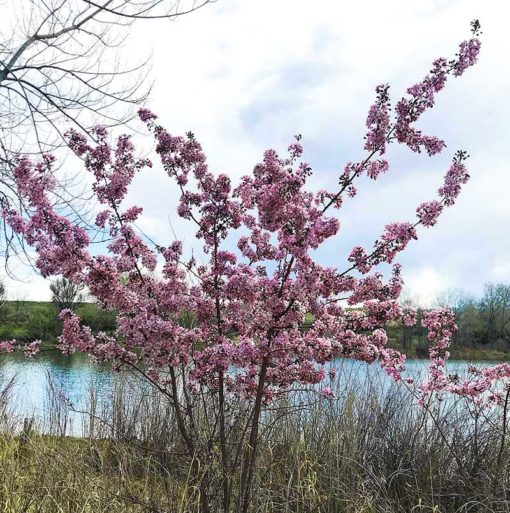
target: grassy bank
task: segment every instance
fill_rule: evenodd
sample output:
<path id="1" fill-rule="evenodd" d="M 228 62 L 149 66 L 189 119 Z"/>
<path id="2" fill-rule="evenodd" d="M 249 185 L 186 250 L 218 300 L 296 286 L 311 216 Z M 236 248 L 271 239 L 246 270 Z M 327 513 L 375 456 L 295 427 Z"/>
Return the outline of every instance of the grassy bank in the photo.
<path id="1" fill-rule="evenodd" d="M 49 347 L 53 347 L 61 331 L 61 326 L 58 316 L 59 310 L 53 302 L 19 301 L 6 301 L 0 308 L 0 340 L 6 340 L 15 339 L 21 341 L 31 341 L 35 339 L 41 339 Z M 94 332 L 101 331 L 109 332 L 115 329 L 115 313 L 102 310 L 94 303 L 82 303 L 76 307 L 76 313 L 82 318 L 84 323 L 91 327 Z"/>
<path id="2" fill-rule="evenodd" d="M 505 346 L 501 348 L 502 344 L 495 344 L 491 348 L 491 345 L 470 347 L 461 345 L 457 342 L 453 342 L 449 350 L 451 355 L 449 360 L 482 361 L 510 361 L 510 346 L 507 351 Z M 402 344 L 401 339 L 396 337 L 389 340 L 389 345 L 405 353 L 411 358 L 428 359 L 428 352 L 429 346 L 425 341 L 418 339 L 414 339 L 406 344 Z"/>
<path id="3" fill-rule="evenodd" d="M 484 361 L 510 361 L 510 343 L 500 340 L 484 343 L 466 343 L 458 337 L 454 337 L 449 350 L 451 360 Z M 429 344 L 426 330 L 419 325 L 409 328 L 395 323 L 387 326 L 387 332 L 389 339 L 389 345 L 405 353 L 412 358 L 428 358 Z"/>

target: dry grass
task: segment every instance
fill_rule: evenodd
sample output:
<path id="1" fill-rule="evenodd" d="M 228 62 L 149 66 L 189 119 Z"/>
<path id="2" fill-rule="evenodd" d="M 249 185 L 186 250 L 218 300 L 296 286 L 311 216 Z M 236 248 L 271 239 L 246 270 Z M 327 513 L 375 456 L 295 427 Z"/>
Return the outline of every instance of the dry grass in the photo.
<path id="1" fill-rule="evenodd" d="M 502 436 L 501 411 L 483 413 L 462 403 L 442 404 L 431 416 L 415 407 L 408 391 L 384 385 L 376 379 L 346 381 L 339 379 L 335 400 L 318 399 L 309 392 L 298 392 L 291 400 L 273 405 L 264 415 L 255 495 L 252 508 L 254 512 L 312 513 L 509 512 L 509 446 Z M 198 512 L 197 496 L 190 488 L 190 463 L 182 456 L 171 410 L 159 396 L 146 388 L 133 389 L 125 384 L 117 387 L 108 401 L 101 401 L 91 392 L 83 438 L 64 436 L 69 419 L 64 413 L 67 404 L 54 392 L 48 403 L 53 411 L 46 417 L 46 431 L 53 434 L 41 434 L 40 428 L 27 422 L 21 432 L 16 430 L 12 412 L 8 410 L 8 387 L 0 397 L 0 511 L 5 513 Z M 201 469 L 205 479 L 212 479 L 216 468 Z"/>

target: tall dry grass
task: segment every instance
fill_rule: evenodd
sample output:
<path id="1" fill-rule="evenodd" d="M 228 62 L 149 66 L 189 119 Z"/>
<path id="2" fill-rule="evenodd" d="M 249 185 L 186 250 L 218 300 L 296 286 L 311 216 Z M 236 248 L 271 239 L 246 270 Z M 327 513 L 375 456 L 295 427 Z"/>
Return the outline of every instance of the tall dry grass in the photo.
<path id="1" fill-rule="evenodd" d="M 340 375 L 334 384 L 336 399 L 328 400 L 309 390 L 296 390 L 290 398 L 271 405 L 264 413 L 255 493 L 252 510 L 256 512 L 314 513 L 501 512 L 510 511 L 509 490 L 510 448 L 503 425 L 502 410 L 482 411 L 464 402 L 448 400 L 432 406 L 429 411 L 418 409 L 411 391 L 394 386 L 370 372 L 366 377 Z M 89 398 L 80 417 L 55 386 L 49 382 L 45 417 L 22 423 L 9 403 L 12 382 L 0 394 L 0 510 L 6 513 L 109 512 L 199 512 L 199 500 L 191 485 L 191 464 L 183 454 L 171 409 L 160 395 L 130 379 L 120 380 L 108 395 L 91 389 Z M 213 466 L 199 467 L 200 478 L 212 483 L 220 469 Z M 67 436 L 72 418 L 81 418 L 81 437 Z M 214 507 L 220 512 L 220 497 Z"/>

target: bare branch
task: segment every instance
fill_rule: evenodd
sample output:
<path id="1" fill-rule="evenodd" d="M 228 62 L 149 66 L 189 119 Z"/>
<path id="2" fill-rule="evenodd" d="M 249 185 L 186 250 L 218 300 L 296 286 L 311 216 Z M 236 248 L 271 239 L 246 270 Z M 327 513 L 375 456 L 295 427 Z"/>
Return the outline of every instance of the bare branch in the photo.
<path id="1" fill-rule="evenodd" d="M 3 208 L 19 203 L 11 171 L 19 153 L 35 156 L 45 152 L 54 152 L 64 144 L 64 132 L 72 127 L 90 135 L 90 127 L 99 124 L 108 127 L 123 125 L 134 117 L 135 106 L 145 101 L 152 87 L 148 74 L 149 59 L 130 64 L 120 61 L 120 48 L 129 36 L 129 26 L 141 19 L 171 19 L 194 12 L 214 0 L 94 0 L 9 0 L 0 6 L 0 17 L 2 24 L 0 31 L 0 198 Z M 90 207 L 90 198 L 85 198 L 76 176 L 62 177 L 62 169 L 57 169 L 56 176 L 59 187 L 55 195 L 55 203 L 70 211 L 86 225 L 90 224 L 85 206 Z M 4 225 L 0 234 L 0 256 L 7 260 L 9 255 L 21 255 L 25 253 L 23 248 L 15 247 L 19 242 Z"/>

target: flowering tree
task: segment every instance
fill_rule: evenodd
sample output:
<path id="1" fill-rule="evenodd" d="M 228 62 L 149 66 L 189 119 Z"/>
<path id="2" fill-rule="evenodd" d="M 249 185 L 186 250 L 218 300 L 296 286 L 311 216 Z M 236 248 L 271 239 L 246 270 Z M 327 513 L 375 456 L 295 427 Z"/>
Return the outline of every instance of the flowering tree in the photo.
<path id="1" fill-rule="evenodd" d="M 386 323 L 398 320 L 409 326 L 416 322 L 413 310 L 399 305 L 402 282 L 400 266 L 393 261 L 417 235 L 417 226 L 432 227 L 446 207 L 452 206 L 469 176 L 465 166 L 466 152 L 457 151 L 436 199 L 417 206 L 415 221 L 389 224 L 371 249 L 353 247 L 345 267 L 325 267 L 313 259 L 310 252 L 340 232 L 337 214 L 345 200 L 356 195 L 355 181 L 364 174 L 375 180 L 390 169 L 385 155 L 390 143 L 404 144 L 414 152 L 436 155 L 445 148 L 445 142 L 414 127 L 423 112 L 434 106 L 435 98 L 450 77 L 459 76 L 476 62 L 480 47 L 478 21 L 472 23 L 472 39 L 462 42 L 454 59 L 435 59 L 430 72 L 391 108 L 388 85 L 377 86 L 377 99 L 368 112 L 364 160 L 346 165 L 336 190 L 309 191 L 306 187 L 312 168 L 301 160 L 302 148 L 298 138 L 285 158 L 268 149 L 252 174 L 233 187 L 229 176 L 210 173 L 201 147 L 191 132 L 184 137 L 171 135 L 148 109 L 139 110 L 139 117 L 153 134 L 162 166 L 181 192 L 177 214 L 195 225 L 197 238 L 202 241 L 206 264 L 184 259 L 181 241 L 165 246 L 147 243 L 133 228 L 143 209 L 122 205 L 134 175 L 152 162 L 138 159 L 129 136 L 121 136 L 112 149 L 105 128 L 96 128 L 94 145 L 73 129 L 67 134 L 69 148 L 83 160 L 94 179 L 93 189 L 102 207 L 95 224 L 111 235 L 107 255 L 89 253 L 89 234 L 52 208 L 51 194 L 55 185 L 51 170 L 55 158 L 47 154 L 40 163 L 20 157 L 15 169 L 16 187 L 29 206 L 30 217 L 8 208 L 2 213 L 7 223 L 37 251 L 37 267 L 43 276 L 62 275 L 73 283 L 85 285 L 104 308 L 117 311 L 116 334 L 94 333 L 70 310 L 63 311 L 60 347 L 65 352 L 81 351 L 120 367 L 130 368 L 156 387 L 171 403 L 184 450 L 191 464 L 201 511 L 210 511 L 220 491 L 222 510 L 246 512 L 250 505 L 260 423 L 267 405 L 284 394 L 295 384 L 320 384 L 325 376 L 323 364 L 339 357 L 379 363 L 396 381 L 404 379 L 405 355 L 387 346 Z M 455 326 L 452 314 L 444 309 L 426 313 L 423 321 L 432 342 L 430 380 L 420 385 L 423 394 L 443 391 L 452 385 L 444 370 L 445 352 Z M 388 280 L 376 268 L 382 263 L 394 264 Z M 228 240 L 237 239 L 237 250 L 231 251 Z M 313 322 L 304 328 L 305 315 L 312 314 Z M 15 342 L 3 342 L 1 348 L 11 350 Z M 329 387 L 322 387 L 323 396 L 333 396 Z M 219 473 L 210 472 L 219 460 Z"/>

